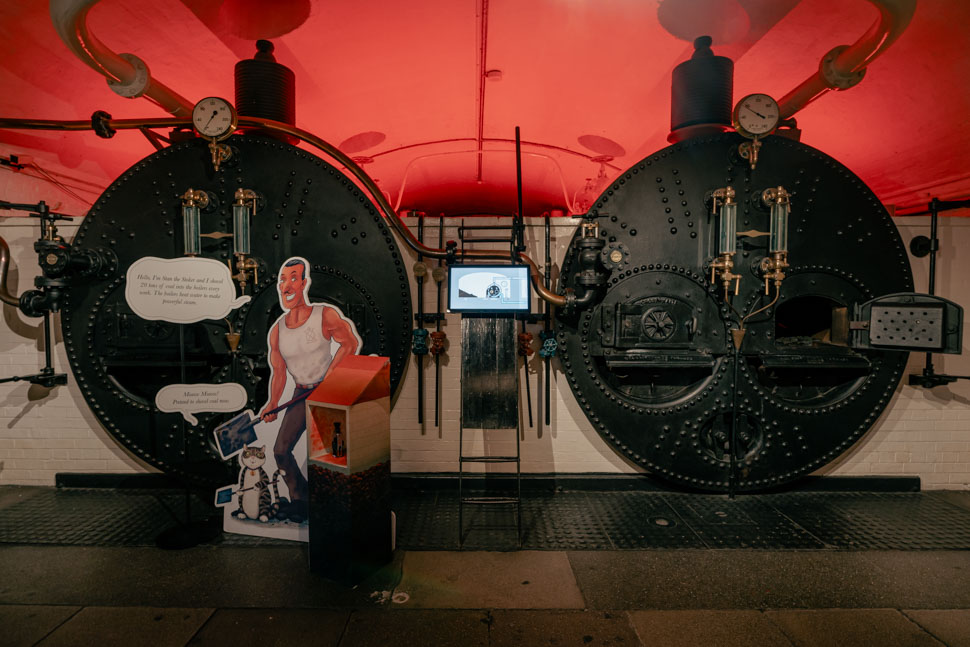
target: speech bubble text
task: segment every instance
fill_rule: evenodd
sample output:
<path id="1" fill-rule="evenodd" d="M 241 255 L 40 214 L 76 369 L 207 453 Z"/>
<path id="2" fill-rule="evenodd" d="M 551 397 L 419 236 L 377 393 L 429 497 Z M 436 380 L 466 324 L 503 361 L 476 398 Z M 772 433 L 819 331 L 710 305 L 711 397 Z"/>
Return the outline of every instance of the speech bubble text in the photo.
<path id="1" fill-rule="evenodd" d="M 250 300 L 250 296 L 236 297 L 236 289 L 228 266 L 214 259 L 191 257 L 168 259 L 149 257 L 139 258 L 127 270 L 125 296 L 128 304 L 139 317 L 150 320 L 162 320 L 175 323 L 192 323 L 208 319 L 220 319 Z"/>
<path id="2" fill-rule="evenodd" d="M 158 391 L 155 398 L 155 407 L 164 412 L 180 412 L 188 423 L 194 426 L 198 424 L 198 419 L 191 414 L 201 412 L 234 412 L 242 409 L 247 403 L 248 395 L 244 387 L 237 383 L 211 384 L 198 383 L 194 384 L 173 384 L 165 386 Z"/>

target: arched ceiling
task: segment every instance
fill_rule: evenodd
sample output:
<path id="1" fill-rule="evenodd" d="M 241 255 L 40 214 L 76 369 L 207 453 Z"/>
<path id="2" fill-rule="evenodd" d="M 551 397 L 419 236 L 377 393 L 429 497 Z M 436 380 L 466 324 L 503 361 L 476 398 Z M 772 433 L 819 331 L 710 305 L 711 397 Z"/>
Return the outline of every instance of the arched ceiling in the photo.
<path id="1" fill-rule="evenodd" d="M 876 8 L 864 0 L 363 0 L 348 3 L 335 0 L 172 0 L 103 0 L 91 10 L 88 26 L 111 50 L 136 54 L 148 64 L 154 77 L 192 101 L 212 94 L 233 98 L 233 65 L 255 53 L 253 38 L 272 37 L 278 61 L 293 69 L 297 78 L 297 124 L 360 158 L 396 207 L 438 213 L 512 213 L 515 209 L 514 129 L 521 127 L 526 215 L 555 207 L 571 210 L 589 183 L 598 190 L 598 174 L 609 178 L 665 145 L 670 126 L 670 80 L 673 67 L 691 55 L 690 35 L 712 34 L 715 52 L 735 60 L 734 96 L 763 91 L 779 98 L 816 70 L 821 57 L 834 46 L 855 42 L 877 18 Z M 951 0 L 918 0 L 915 17 L 901 38 L 871 65 L 863 82 L 850 91 L 827 94 L 796 115 L 803 141 L 837 158 L 862 177 L 885 203 L 914 211 L 930 197 L 955 198 L 970 195 L 970 60 L 968 56 L 970 3 Z M 97 109 L 119 118 L 162 117 L 167 113 L 144 99 L 127 100 L 112 93 L 99 75 L 76 59 L 56 35 L 44 0 L 0 3 L 0 117 L 85 120 Z M 137 131 L 124 131 L 107 141 L 89 133 L 0 130 L 0 156 L 16 155 L 36 166 L 19 171 L 0 165 L 0 200 L 29 201 L 12 175 L 46 170 L 72 193 L 47 185 L 68 207 L 80 212 L 121 172 L 154 149 Z"/>

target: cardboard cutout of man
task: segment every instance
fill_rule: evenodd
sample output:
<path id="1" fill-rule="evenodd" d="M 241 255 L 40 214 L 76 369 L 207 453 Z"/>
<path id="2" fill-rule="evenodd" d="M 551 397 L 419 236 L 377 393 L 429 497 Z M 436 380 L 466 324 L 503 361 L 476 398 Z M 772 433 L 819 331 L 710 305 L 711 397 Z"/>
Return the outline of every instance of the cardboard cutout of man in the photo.
<path id="1" fill-rule="evenodd" d="M 272 327 L 268 337 L 271 377 L 268 401 L 260 413 L 263 422 L 273 422 L 278 414 L 269 412 L 280 405 L 289 374 L 295 383 L 294 390 L 288 400 L 309 394 L 343 358 L 359 352 L 361 341 L 351 321 L 345 318 L 339 310 L 329 305 L 308 303 L 307 293 L 309 286 L 308 265 L 305 259 L 293 256 L 280 267 L 278 288 L 283 314 Z M 288 489 L 291 501 L 285 509 L 281 507 L 278 517 L 300 523 L 307 518 L 308 484 L 292 451 L 306 430 L 306 401 L 301 399 L 285 409 L 273 450 L 277 467 L 285 471 L 284 481 Z M 331 354 L 331 340 L 340 345 L 335 353 Z"/>

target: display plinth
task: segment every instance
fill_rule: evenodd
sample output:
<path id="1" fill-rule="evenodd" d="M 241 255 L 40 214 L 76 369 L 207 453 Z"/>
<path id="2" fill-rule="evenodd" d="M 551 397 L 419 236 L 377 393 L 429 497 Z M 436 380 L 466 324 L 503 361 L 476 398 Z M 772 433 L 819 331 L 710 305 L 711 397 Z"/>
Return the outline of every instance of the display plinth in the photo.
<path id="1" fill-rule="evenodd" d="M 349 356 L 333 369 L 307 399 L 309 510 L 309 540 L 308 551 L 310 571 L 341 581 L 357 581 L 390 561 L 392 552 L 390 494 L 389 359 L 384 357 Z M 334 442 L 335 423 L 340 427 L 338 442 Z"/>

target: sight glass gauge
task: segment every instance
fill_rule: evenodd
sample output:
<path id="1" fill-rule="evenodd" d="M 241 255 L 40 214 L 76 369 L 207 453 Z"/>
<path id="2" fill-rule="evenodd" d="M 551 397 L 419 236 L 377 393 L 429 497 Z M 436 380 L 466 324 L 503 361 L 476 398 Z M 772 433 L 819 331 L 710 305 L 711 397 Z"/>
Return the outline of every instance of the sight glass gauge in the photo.
<path id="1" fill-rule="evenodd" d="M 212 141 L 219 141 L 225 139 L 235 131 L 237 124 L 237 113 L 229 101 L 219 97 L 208 97 L 199 101 L 194 107 L 192 113 L 192 120 L 195 130 L 203 137 Z"/>
<path id="2" fill-rule="evenodd" d="M 732 113 L 732 123 L 737 132 L 743 136 L 753 139 L 770 135 L 775 131 L 779 123 L 779 108 L 777 102 L 767 94 L 755 93 L 743 97 L 737 104 Z"/>

